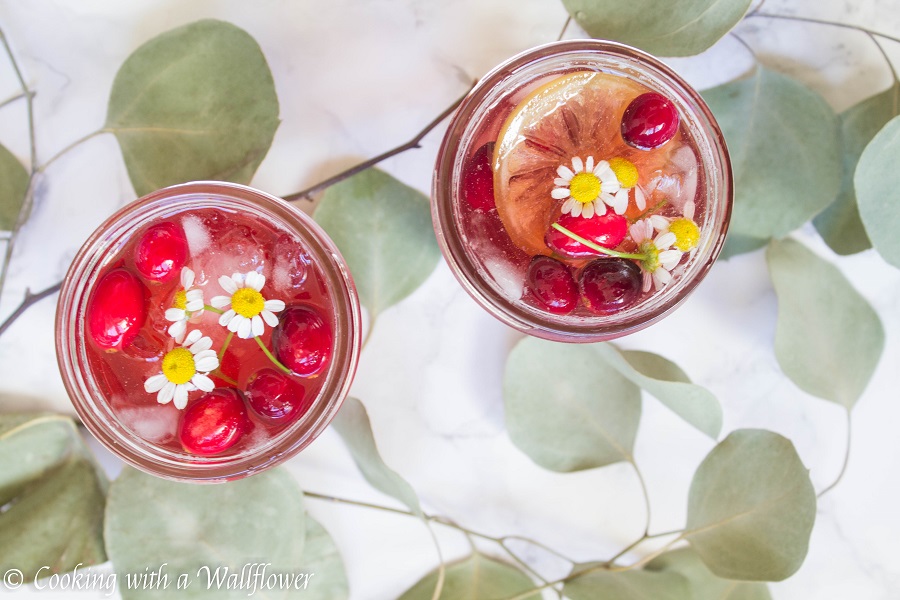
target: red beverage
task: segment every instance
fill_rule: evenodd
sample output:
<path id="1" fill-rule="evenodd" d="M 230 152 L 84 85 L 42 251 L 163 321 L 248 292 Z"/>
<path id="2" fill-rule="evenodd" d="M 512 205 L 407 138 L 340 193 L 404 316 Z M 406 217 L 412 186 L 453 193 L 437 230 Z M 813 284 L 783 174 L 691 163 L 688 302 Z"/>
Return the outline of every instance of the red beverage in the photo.
<path id="1" fill-rule="evenodd" d="M 223 184 L 190 184 L 160 191 L 120 211 L 97 231 L 76 259 L 63 290 L 58 319 L 60 365 L 77 409 L 96 436 L 129 462 L 146 470 L 174 478 L 217 480 L 243 476 L 277 463 L 309 443 L 333 417 L 351 382 L 359 351 L 359 310 L 355 292 L 339 253 L 313 222 L 284 203 L 248 188 Z M 313 333 L 297 327 L 293 314 L 310 315 L 317 327 Z M 315 357 L 315 369 L 297 367 L 295 353 Z M 104 248 L 99 256 L 91 251 L 98 245 Z"/>

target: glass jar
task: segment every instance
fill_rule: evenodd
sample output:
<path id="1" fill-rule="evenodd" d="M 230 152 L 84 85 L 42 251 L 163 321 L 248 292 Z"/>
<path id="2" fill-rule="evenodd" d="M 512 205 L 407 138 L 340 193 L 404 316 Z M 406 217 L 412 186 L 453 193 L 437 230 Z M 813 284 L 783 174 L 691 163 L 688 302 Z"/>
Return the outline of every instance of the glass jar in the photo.
<path id="1" fill-rule="evenodd" d="M 359 361 L 361 322 L 359 300 L 348 268 L 334 243 L 311 218 L 278 198 L 242 185 L 218 182 L 195 182 L 158 190 L 120 209 L 96 230 L 77 253 L 62 285 L 56 320 L 56 349 L 63 382 L 84 425 L 103 445 L 128 464 L 159 477 L 195 482 L 220 482 L 248 476 L 282 463 L 312 442 L 334 418 L 350 388 Z M 275 425 L 263 418 L 248 417 L 260 435 L 219 455 L 203 456 L 186 452 L 166 431 L 157 437 L 156 423 L 133 415 L 155 415 L 158 408 L 160 423 L 182 422 L 184 410 L 174 413 L 172 403 L 162 405 L 139 384 L 111 383 L 101 364 L 104 356 L 89 338 L 87 308 L 99 276 L 122 263 L 121 252 L 150 224 L 194 214 L 222 215 L 223 231 L 255 231 L 238 223 L 256 224 L 278 235 L 278 252 L 292 252 L 293 263 L 312 270 L 303 272 L 282 270 L 277 277 L 295 277 L 286 286 L 308 276 L 318 298 L 330 299 L 330 306 L 320 309 L 331 326 L 333 344 L 329 362 L 317 376 L 315 396 L 306 412 L 290 423 Z M 200 329 L 205 337 L 214 326 L 226 333 L 213 316 L 198 325 L 189 323 L 187 329 Z M 207 306 L 219 290 L 214 275 L 205 280 L 204 300 Z M 166 324 L 158 320 L 151 334 L 170 340 L 162 330 Z M 159 371 L 160 353 L 154 349 L 147 360 Z M 261 254 L 276 264 L 276 251 L 269 247 Z M 191 392 L 187 409 L 202 392 Z M 149 291 L 157 284 L 143 283 Z M 218 239 L 206 240 L 214 248 Z M 150 368 L 136 363 L 135 369 Z"/>
<path id="2" fill-rule="evenodd" d="M 701 96 L 667 66 L 642 51 L 617 43 L 595 40 L 574 40 L 548 44 L 519 54 L 484 76 L 460 105 L 449 125 L 437 157 L 432 190 L 432 214 L 436 235 L 447 263 L 466 291 L 486 310 L 506 324 L 529 335 L 562 342 L 596 342 L 620 337 L 647 327 L 673 311 L 690 294 L 712 266 L 724 243 L 733 201 L 732 171 L 725 141 L 713 115 Z M 695 158 L 696 185 L 694 199 L 698 212 L 699 238 L 689 257 L 684 253 L 676 279 L 658 290 L 648 294 L 632 305 L 607 315 L 576 310 L 570 314 L 555 314 L 526 300 L 524 285 L 531 252 L 518 256 L 494 208 L 474 208 L 464 198 L 464 177 L 479 148 L 496 140 L 509 126 L 503 124 L 518 107 L 561 76 L 580 72 L 597 72 L 621 76 L 667 98 L 673 103 L 679 116 L 682 145 L 692 148 Z M 495 185 L 498 177 L 498 157 L 489 152 Z M 584 264 L 572 267 L 576 280 Z M 598 148 L 598 159 L 606 158 Z"/>

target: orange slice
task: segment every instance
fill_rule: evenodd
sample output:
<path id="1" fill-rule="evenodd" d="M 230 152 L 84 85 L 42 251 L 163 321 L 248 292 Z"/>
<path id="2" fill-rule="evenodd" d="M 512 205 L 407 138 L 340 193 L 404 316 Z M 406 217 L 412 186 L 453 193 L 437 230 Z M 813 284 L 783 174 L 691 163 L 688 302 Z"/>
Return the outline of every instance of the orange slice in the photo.
<path id="1" fill-rule="evenodd" d="M 547 231 L 560 215 L 563 201 L 551 198 L 559 165 L 571 166 L 572 158 L 593 156 L 596 162 L 620 157 L 631 161 L 638 169 L 638 185 L 645 185 L 667 162 L 672 151 L 680 146 L 680 134 L 659 148 L 648 151 L 635 149 L 623 141 L 620 132 L 621 117 L 632 99 L 650 90 L 644 86 L 625 77 L 601 72 L 577 71 L 557 78 L 533 91 L 510 114 L 500 132 L 493 159 L 495 199 L 499 216 L 512 241 L 523 250 L 531 255 L 552 253 L 543 241 Z M 631 191 L 629 207 L 633 215 L 634 199 Z M 647 198 L 648 208 L 655 199 Z"/>

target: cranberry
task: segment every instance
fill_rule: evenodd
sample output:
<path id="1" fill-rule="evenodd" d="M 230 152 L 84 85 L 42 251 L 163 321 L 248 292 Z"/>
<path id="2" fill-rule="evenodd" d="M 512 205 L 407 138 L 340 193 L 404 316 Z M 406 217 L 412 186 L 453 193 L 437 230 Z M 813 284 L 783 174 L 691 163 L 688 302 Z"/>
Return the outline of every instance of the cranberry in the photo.
<path id="1" fill-rule="evenodd" d="M 576 217 L 566 214 L 562 215 L 558 221 L 559 225 L 580 236 L 600 246 L 611 249 L 619 245 L 627 235 L 628 223 L 626 218 L 611 211 L 607 211 L 604 215 L 586 219 L 580 216 Z M 569 258 L 584 258 L 597 256 L 597 252 L 556 229 L 551 227 L 545 237 L 545 243 L 554 251 Z"/>
<path id="2" fill-rule="evenodd" d="M 575 308 L 578 298 L 577 287 L 568 267 L 556 259 L 545 256 L 536 256 L 529 266 L 527 273 L 527 290 L 536 301 L 550 312 L 557 314 L 568 314 Z"/>
<path id="3" fill-rule="evenodd" d="M 179 435 L 182 445 L 186 451 L 199 455 L 213 455 L 222 452 L 235 445 L 250 427 L 245 405 L 240 392 L 231 388 L 217 388 L 204 395 L 186 409 L 182 418 Z"/>
<path id="4" fill-rule="evenodd" d="M 179 274 L 187 259 L 188 247 L 185 235 L 181 227 L 173 222 L 163 222 L 149 228 L 140 239 L 135 250 L 135 267 L 141 275 L 150 280 L 160 282 L 169 281 Z"/>
<path id="5" fill-rule="evenodd" d="M 305 388 L 291 377 L 273 369 L 264 368 L 250 376 L 248 381 L 246 393 L 250 405 L 259 415 L 273 419 L 282 419 L 293 415 L 302 416 L 311 405 L 308 401 L 304 403 Z"/>
<path id="6" fill-rule="evenodd" d="M 316 310 L 302 306 L 288 307 L 281 315 L 280 324 L 273 330 L 272 344 L 278 359 L 296 374 L 303 376 L 312 376 L 322 372 L 330 359 L 333 343 L 332 332 L 328 324 Z"/>
<path id="7" fill-rule="evenodd" d="M 463 171 L 463 196 L 472 208 L 487 211 L 495 207 L 493 173 L 491 165 L 495 142 L 488 142 L 479 148 L 466 164 Z"/>
<path id="8" fill-rule="evenodd" d="M 605 258 L 592 261 L 582 271 L 579 278 L 582 297 L 587 308 L 595 313 L 604 315 L 613 313 L 630 305 L 639 297 L 642 283 L 642 275 L 639 267 L 633 261 L 617 258 Z"/>
<path id="9" fill-rule="evenodd" d="M 679 124 L 679 115 L 673 103 L 665 97 L 659 94 L 650 92 L 640 95 L 629 104 L 624 113 L 621 125 L 621 133 L 625 142 L 635 147 L 646 150 L 656 148 L 669 141 L 676 134 Z"/>
<path id="10" fill-rule="evenodd" d="M 144 287 L 135 275 L 122 267 L 110 271 L 100 279 L 89 300 L 87 307 L 88 329 L 91 337 L 98 346 L 105 350 L 120 350 L 132 342 L 145 322 L 147 311 Z"/>

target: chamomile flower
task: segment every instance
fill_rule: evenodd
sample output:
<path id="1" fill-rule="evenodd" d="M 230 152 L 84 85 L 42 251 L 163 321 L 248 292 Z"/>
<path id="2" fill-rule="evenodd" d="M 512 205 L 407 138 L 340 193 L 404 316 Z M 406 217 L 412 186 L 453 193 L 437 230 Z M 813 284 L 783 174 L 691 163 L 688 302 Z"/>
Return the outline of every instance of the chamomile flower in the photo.
<path id="1" fill-rule="evenodd" d="M 195 275 L 193 271 L 187 267 L 183 267 L 180 276 L 181 289 L 177 291 L 174 297 L 172 306 L 165 313 L 165 318 L 172 323 L 166 331 L 179 343 L 184 339 L 188 321 L 193 317 L 203 312 L 204 304 L 202 289 L 192 287 L 194 283 Z"/>
<path id="2" fill-rule="evenodd" d="M 579 156 L 571 159 L 572 168 L 562 164 L 557 170 L 558 177 L 553 181 L 556 186 L 551 193 L 552 198 L 565 201 L 562 207 L 562 212 L 577 217 L 592 218 L 595 214 L 604 215 L 609 205 L 618 214 L 623 214 L 627 208 L 627 196 L 620 198 L 615 194 L 622 188 L 609 162 L 602 160 L 595 164 L 593 156 L 588 156 L 584 162 Z"/>
<path id="3" fill-rule="evenodd" d="M 700 238 L 700 231 L 699 227 L 693 219 L 695 211 L 695 202 L 689 201 L 685 204 L 682 217 L 674 218 L 669 218 L 658 215 L 652 215 L 649 219 L 654 229 L 662 233 L 669 232 L 673 233 L 676 239 L 672 246 L 683 252 L 688 252 L 694 250 L 698 245 Z"/>
<path id="4" fill-rule="evenodd" d="M 219 367 L 219 361 L 215 351 L 211 349 L 212 341 L 210 337 L 203 336 L 199 330 L 193 330 L 187 335 L 182 344 L 167 352 L 162 359 L 161 373 L 151 376 L 145 381 L 144 388 L 147 393 L 157 393 L 157 401 L 161 404 L 172 402 L 177 409 L 184 409 L 187 403 L 189 393 L 198 390 L 208 392 L 214 390 L 214 383 L 208 376 L 209 372 Z"/>
<path id="5" fill-rule="evenodd" d="M 682 257 L 682 251 L 671 248 L 676 240 L 676 235 L 670 231 L 659 233 L 655 238 L 651 239 L 654 228 L 650 219 L 643 219 L 630 227 L 629 231 L 633 240 L 639 247 L 639 251 L 648 257 L 640 261 L 640 267 L 643 274 L 643 292 L 650 291 L 651 284 L 657 289 L 661 289 L 672 280 L 672 270 L 676 268 Z"/>
<path id="6" fill-rule="evenodd" d="M 223 276 L 219 278 L 219 284 L 229 296 L 216 296 L 211 299 L 212 307 L 225 310 L 219 320 L 219 324 L 226 327 L 240 338 L 245 339 L 262 335 L 266 324 L 272 327 L 278 326 L 278 319 L 274 313 L 284 310 L 285 302 L 276 299 L 266 300 L 260 292 L 266 282 L 266 277 L 255 271 L 251 271 L 245 274 L 234 273 L 231 277 Z"/>
<path id="7" fill-rule="evenodd" d="M 642 211 L 646 209 L 646 195 L 644 190 L 638 183 L 639 175 L 636 166 L 630 161 L 621 157 L 615 157 L 608 162 L 610 166 L 620 184 L 621 188 L 616 194 L 616 202 L 620 204 L 624 203 L 627 208 L 629 193 L 633 190 L 636 207 Z"/>

